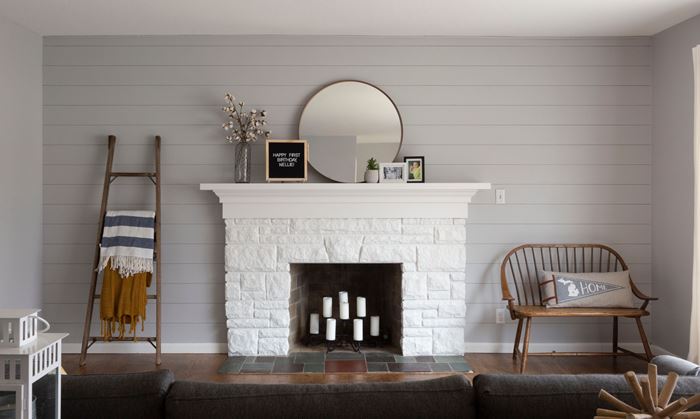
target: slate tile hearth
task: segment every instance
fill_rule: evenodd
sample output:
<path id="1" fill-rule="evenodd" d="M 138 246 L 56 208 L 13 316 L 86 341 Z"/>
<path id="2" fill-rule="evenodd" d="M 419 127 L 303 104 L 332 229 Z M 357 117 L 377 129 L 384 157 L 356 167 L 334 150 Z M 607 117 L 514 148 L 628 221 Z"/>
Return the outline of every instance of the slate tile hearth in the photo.
<path id="1" fill-rule="evenodd" d="M 221 374 L 284 374 L 307 373 L 410 373 L 451 372 L 473 372 L 462 356 L 401 356 L 386 352 L 375 352 L 359 353 L 339 351 L 330 353 L 318 352 L 296 352 L 286 356 L 237 356 L 229 357 L 217 371 Z"/>
<path id="2" fill-rule="evenodd" d="M 326 360 L 325 365 L 325 373 L 360 373 L 367 372 L 367 362 L 363 359 L 361 360 Z"/>

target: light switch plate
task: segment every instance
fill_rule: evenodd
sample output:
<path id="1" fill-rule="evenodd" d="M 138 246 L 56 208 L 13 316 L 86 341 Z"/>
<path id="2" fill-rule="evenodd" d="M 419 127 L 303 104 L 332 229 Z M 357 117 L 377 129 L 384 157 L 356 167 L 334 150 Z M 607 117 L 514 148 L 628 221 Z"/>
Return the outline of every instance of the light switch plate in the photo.
<path id="1" fill-rule="evenodd" d="M 495 190 L 496 198 L 496 204 L 506 204 L 506 193 L 505 189 L 497 189 Z"/>

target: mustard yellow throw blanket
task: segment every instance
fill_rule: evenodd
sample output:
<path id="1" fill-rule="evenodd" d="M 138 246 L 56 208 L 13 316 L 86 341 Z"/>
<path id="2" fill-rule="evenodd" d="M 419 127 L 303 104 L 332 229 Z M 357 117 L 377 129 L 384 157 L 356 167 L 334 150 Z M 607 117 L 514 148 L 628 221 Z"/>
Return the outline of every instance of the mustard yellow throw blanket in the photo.
<path id="1" fill-rule="evenodd" d="M 102 325 L 102 336 L 106 339 L 112 338 L 115 334 L 122 339 L 125 335 L 126 324 L 130 325 L 129 333 L 136 337 L 136 324 L 141 323 L 142 330 L 146 317 L 147 289 L 151 282 L 153 267 L 153 258 L 155 214 L 151 211 L 109 211 L 105 216 L 103 233 L 100 245 L 100 262 L 98 270 L 104 270 L 100 306 Z"/>
<path id="2" fill-rule="evenodd" d="M 102 323 L 102 337 L 108 339 L 116 335 L 121 338 L 125 336 L 126 326 L 130 324 L 129 333 L 136 337 L 136 325 L 140 323 L 143 332 L 143 324 L 146 319 L 147 289 L 151 282 L 152 274 L 148 272 L 140 273 L 122 278 L 117 270 L 108 265 L 104 272 L 100 304 L 100 311 Z"/>

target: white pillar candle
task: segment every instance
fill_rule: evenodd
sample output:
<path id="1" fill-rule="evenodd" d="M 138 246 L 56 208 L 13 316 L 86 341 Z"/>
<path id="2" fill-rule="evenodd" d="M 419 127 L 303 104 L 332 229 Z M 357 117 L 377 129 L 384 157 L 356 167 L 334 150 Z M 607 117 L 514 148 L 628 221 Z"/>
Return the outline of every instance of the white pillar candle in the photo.
<path id="1" fill-rule="evenodd" d="M 362 341 L 363 339 L 363 320 L 361 319 L 354 319 L 353 324 L 353 340 L 356 341 Z"/>
<path id="2" fill-rule="evenodd" d="M 332 297 L 323 297 L 323 308 L 322 313 L 323 311 L 323 317 L 326 318 L 332 317 Z"/>
<path id="3" fill-rule="evenodd" d="M 339 314 L 340 319 L 344 320 L 348 320 L 350 311 L 349 308 L 349 303 L 347 302 L 341 302 L 340 305 Z"/>
<path id="4" fill-rule="evenodd" d="M 319 314 L 317 313 L 311 313 L 310 316 L 310 326 L 309 331 L 310 329 L 310 334 L 316 335 L 319 334 Z"/>
<path id="5" fill-rule="evenodd" d="M 370 336 L 375 336 L 373 337 L 379 336 L 379 331 L 380 317 L 378 316 L 371 316 L 370 321 Z"/>
<path id="6" fill-rule="evenodd" d="M 335 341 L 336 337 L 336 320 L 332 318 L 328 318 L 326 321 L 326 340 L 331 341 Z"/>
<path id="7" fill-rule="evenodd" d="M 348 297 L 348 293 L 345 291 L 340 291 L 339 294 L 339 303 L 343 303 L 344 302 L 348 303 L 349 302 Z"/>
<path id="8" fill-rule="evenodd" d="M 363 318 L 366 317 L 366 301 L 365 297 L 360 297 L 358 296 L 356 300 L 356 305 L 357 317 Z"/>

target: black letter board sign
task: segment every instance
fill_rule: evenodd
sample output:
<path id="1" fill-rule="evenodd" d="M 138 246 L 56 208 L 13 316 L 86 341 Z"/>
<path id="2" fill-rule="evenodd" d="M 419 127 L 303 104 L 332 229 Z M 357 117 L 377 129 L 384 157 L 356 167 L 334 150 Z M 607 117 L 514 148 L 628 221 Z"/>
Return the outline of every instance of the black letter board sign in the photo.
<path id="1" fill-rule="evenodd" d="M 303 182 L 307 180 L 308 143 L 304 140 L 267 140 L 266 145 L 266 181 L 271 182 L 280 181 L 299 182 Z"/>

